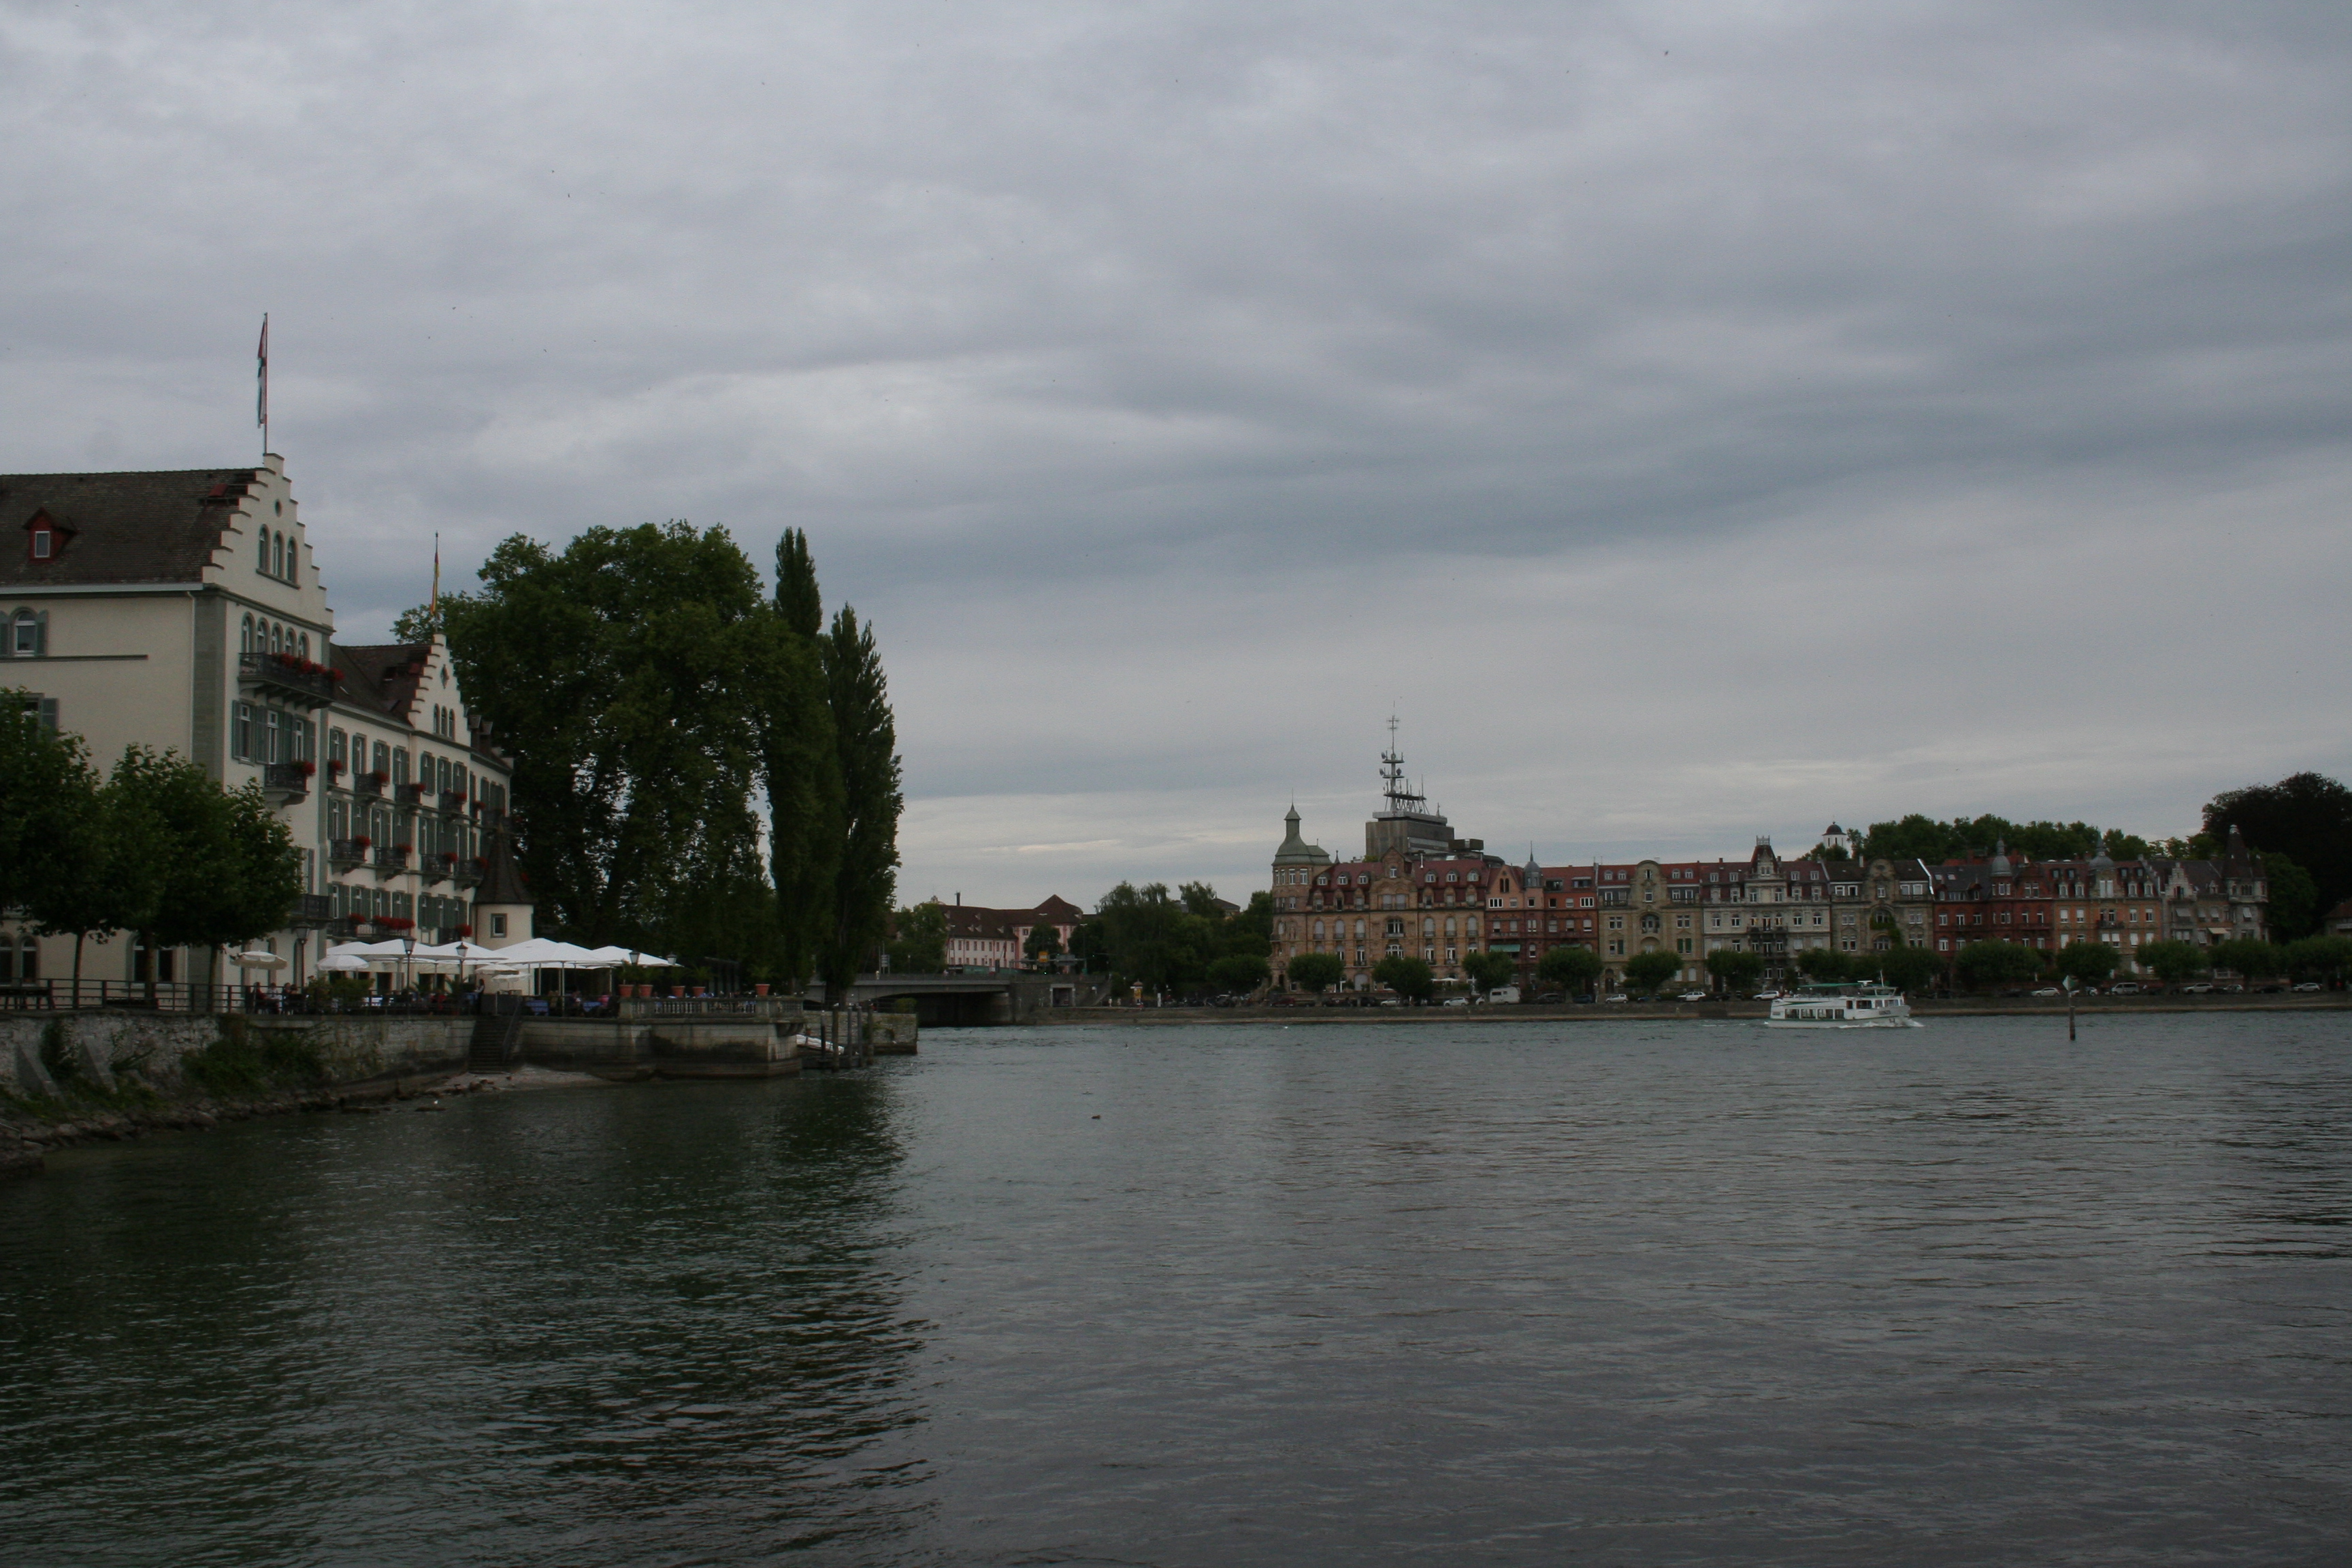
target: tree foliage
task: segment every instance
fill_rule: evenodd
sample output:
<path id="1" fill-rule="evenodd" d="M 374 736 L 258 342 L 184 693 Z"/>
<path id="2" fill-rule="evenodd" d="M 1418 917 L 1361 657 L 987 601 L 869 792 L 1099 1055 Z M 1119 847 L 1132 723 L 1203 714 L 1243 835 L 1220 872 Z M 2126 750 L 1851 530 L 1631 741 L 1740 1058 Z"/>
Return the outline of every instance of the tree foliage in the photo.
<path id="1" fill-rule="evenodd" d="M 1991 814 L 1944 822 L 1914 813 L 1897 820 L 1874 824 L 1863 835 L 1862 858 L 1921 859 L 1933 866 L 1945 860 L 1988 857 L 2005 843 L 2009 854 L 2041 860 L 2085 858 L 2098 852 L 2110 836 L 2121 842 L 2141 842 L 2121 834 L 2105 835 L 2088 823 L 2015 822 Z"/>
<path id="2" fill-rule="evenodd" d="M 1460 967 L 1475 990 L 1482 994 L 1509 983 L 1516 973 L 1517 966 L 1516 955 L 1487 950 L 1474 950 L 1463 955 Z"/>
<path id="3" fill-rule="evenodd" d="M 2251 848 L 2286 856 L 2308 873 L 2314 885 L 2313 916 L 2321 915 L 2352 895 L 2352 789 L 2325 775 L 2306 771 L 2267 785 L 2252 785 L 2217 795 L 2203 809 L 2205 831 L 2220 839 L 2234 824 Z M 2273 930 L 2286 938 L 2299 937 L 2312 928 L 2309 923 L 2294 929 L 2282 925 L 2273 915 Z"/>
<path id="4" fill-rule="evenodd" d="M 1339 984 L 1344 976 L 1344 967 L 1338 955 L 1326 952 L 1309 952 L 1295 955 L 1287 963 L 1286 972 L 1289 983 L 1314 994 L 1318 994 Z"/>
<path id="5" fill-rule="evenodd" d="M 823 606 L 806 536 L 788 529 L 777 550 L 772 662 L 761 679 L 761 784 L 768 807 L 770 875 L 775 892 L 781 968 L 800 985 L 813 976 L 828 935 L 842 857 L 846 809 L 842 764 L 821 642 Z"/>
<path id="6" fill-rule="evenodd" d="M 937 973 L 945 968 L 946 942 L 946 916 L 944 909 L 935 899 L 898 911 L 892 923 L 892 933 L 887 946 L 891 971 L 899 973 Z M 1042 927 L 1049 935 L 1053 928 Z"/>
<path id="7" fill-rule="evenodd" d="M 1627 983 L 1641 994 L 1654 994 L 1675 979 L 1684 963 L 1681 955 L 1669 952 L 1646 952 L 1629 958 L 1623 965 Z"/>
<path id="8" fill-rule="evenodd" d="M 895 721 L 887 699 L 887 681 L 870 626 L 861 625 L 851 606 L 839 608 L 820 646 L 842 788 L 842 829 L 829 930 L 819 964 L 831 999 L 841 1000 L 879 945 L 895 893 L 898 859 L 896 834 L 903 805 L 901 763 L 896 749 Z"/>
<path id="9" fill-rule="evenodd" d="M 1421 959 L 1406 955 L 1390 955 L 1382 958 L 1373 968 L 1372 976 L 1377 983 L 1386 986 L 1404 999 L 1418 1002 L 1427 1000 L 1435 991 L 1435 977 L 1431 966 Z"/>
<path id="10" fill-rule="evenodd" d="M 2203 952 L 2196 944 L 2182 941 L 2161 941 L 2142 946 L 2137 953 L 2137 962 L 2167 984 L 2178 984 L 2188 981 L 2205 972 L 2207 965 Z"/>
<path id="11" fill-rule="evenodd" d="M 2263 865 L 2267 896 L 2266 919 L 2272 933 L 2280 940 L 2289 940 L 2315 930 L 2319 921 L 2318 893 L 2315 880 L 2309 872 L 2281 852 L 2268 851 L 2257 857 Z"/>
<path id="12" fill-rule="evenodd" d="M 1139 888 L 1123 881 L 1098 900 L 1097 918 L 1104 960 L 1111 973 L 1129 981 L 1140 981 L 1151 989 L 1186 989 L 1213 981 L 1227 990 L 1252 988 L 1216 979 L 1212 968 L 1223 958 L 1234 957 L 1266 963 L 1271 944 L 1271 894 L 1255 895 L 1247 910 L 1227 916 L 1211 885 L 1188 882 L 1172 897 L 1164 884 L 1154 882 Z"/>
<path id="13" fill-rule="evenodd" d="M 2341 981 L 2352 975 L 2352 937 L 2329 934 L 2302 938 L 2285 946 L 2283 956 L 2289 971 L 2299 981 Z"/>
<path id="14" fill-rule="evenodd" d="M 1706 966 L 1728 994 L 1745 991 L 1761 979 L 1765 966 L 1761 955 L 1746 950 L 1726 948 L 1710 952 L 1706 957 Z"/>
<path id="15" fill-rule="evenodd" d="M 1971 985 L 2020 982 L 2035 978 L 2042 969 L 2042 954 L 2018 942 L 2002 941 L 1981 941 L 1966 943 L 1957 954 L 1955 963 L 1961 980 Z"/>
<path id="16" fill-rule="evenodd" d="M 1886 952 L 1868 955 L 1872 961 L 1869 977 L 1884 979 L 1886 984 L 1905 992 L 1914 992 L 1928 988 L 1940 975 L 1944 967 L 1932 953 L 1917 946 L 1895 945 Z"/>
<path id="17" fill-rule="evenodd" d="M 1045 964 L 1060 956 L 1063 949 L 1057 927 L 1042 921 L 1032 928 L 1024 944 L 1024 955 L 1032 963 Z"/>
<path id="18" fill-rule="evenodd" d="M 499 543 L 480 570 L 480 592 L 443 597 L 443 620 L 471 705 L 492 723 L 517 757 L 510 798 L 522 861 L 540 901 L 539 925 L 593 945 L 673 946 L 672 917 L 704 888 L 738 889 L 758 830 L 747 794 L 763 759 L 760 724 L 776 640 L 755 570 L 725 531 L 675 523 L 585 530 L 560 552 L 520 534 Z"/>
<path id="19" fill-rule="evenodd" d="M 2095 984 L 2105 981 L 2115 973 L 2121 961 L 2120 950 L 2105 942 L 2077 941 L 2069 942 L 2056 956 L 2055 966 L 2059 973 L 2074 979 L 2078 984 Z"/>
<path id="20" fill-rule="evenodd" d="M 2228 970 L 2248 979 L 2269 978 L 2282 973 L 2287 967 L 2284 950 L 2266 942 L 2250 938 L 2240 938 L 2214 943 L 2207 952 L 2215 968 Z"/>
<path id="21" fill-rule="evenodd" d="M 46 890 L 95 865 L 94 843 L 99 827 L 100 783 L 78 736 L 48 732 L 26 710 L 24 692 L 0 689 L 0 910 L 30 907 Z"/>
<path id="22" fill-rule="evenodd" d="M 1555 945 L 1543 954 L 1537 966 L 1538 977 L 1548 984 L 1559 985 L 1570 994 L 1589 994 L 1603 971 L 1604 965 L 1600 956 L 1590 949 L 1575 945 Z"/>
<path id="23" fill-rule="evenodd" d="M 1255 992 L 1266 984 L 1270 973 L 1269 961 L 1265 956 L 1237 953 L 1228 953 L 1212 961 L 1208 966 L 1207 979 L 1223 991 L 1239 994 Z"/>

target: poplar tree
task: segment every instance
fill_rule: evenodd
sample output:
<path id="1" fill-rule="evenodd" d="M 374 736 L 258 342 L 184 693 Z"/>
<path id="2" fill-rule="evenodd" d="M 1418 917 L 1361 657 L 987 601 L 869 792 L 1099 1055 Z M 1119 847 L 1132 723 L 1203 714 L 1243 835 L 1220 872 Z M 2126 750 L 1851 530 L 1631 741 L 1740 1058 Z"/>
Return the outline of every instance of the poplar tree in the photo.
<path id="1" fill-rule="evenodd" d="M 820 642 L 843 793 L 843 817 L 828 936 L 820 971 L 830 1000 L 843 1000 L 888 930 L 898 858 L 895 834 L 903 805 L 901 767 L 885 676 L 870 627 L 860 625 L 854 610 L 845 605 Z"/>
<path id="2" fill-rule="evenodd" d="M 820 955 L 828 945 L 845 826 L 842 768 L 822 649 L 823 602 L 806 535 L 788 529 L 778 545 L 769 663 L 761 674 L 762 781 L 768 804 L 770 864 L 782 967 L 794 989 L 803 988 L 816 971 Z"/>

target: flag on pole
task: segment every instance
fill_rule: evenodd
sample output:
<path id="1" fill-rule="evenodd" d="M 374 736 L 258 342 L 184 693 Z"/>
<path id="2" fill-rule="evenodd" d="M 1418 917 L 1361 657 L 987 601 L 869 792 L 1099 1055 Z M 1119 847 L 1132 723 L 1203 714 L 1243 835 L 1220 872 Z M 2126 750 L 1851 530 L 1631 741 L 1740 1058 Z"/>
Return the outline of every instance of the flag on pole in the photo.
<path id="1" fill-rule="evenodd" d="M 428 608 L 428 621 L 437 626 L 438 583 L 440 574 L 440 562 L 438 534 L 436 531 L 433 565 L 432 586 Z"/>
<path id="2" fill-rule="evenodd" d="M 257 425 L 264 431 L 264 445 L 266 449 L 268 418 L 268 317 L 265 311 L 257 353 Z"/>

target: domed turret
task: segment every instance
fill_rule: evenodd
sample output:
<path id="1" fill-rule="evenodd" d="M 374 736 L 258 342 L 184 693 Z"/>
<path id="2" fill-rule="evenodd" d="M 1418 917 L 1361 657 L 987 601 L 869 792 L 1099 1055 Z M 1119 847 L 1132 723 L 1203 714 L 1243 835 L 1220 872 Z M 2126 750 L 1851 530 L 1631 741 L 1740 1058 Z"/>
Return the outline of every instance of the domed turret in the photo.
<path id="1" fill-rule="evenodd" d="M 1991 858 L 1989 868 L 1994 876 L 2009 876 L 2012 870 L 2011 861 L 2006 856 L 2005 838 L 1997 842 L 1995 853 Z"/>

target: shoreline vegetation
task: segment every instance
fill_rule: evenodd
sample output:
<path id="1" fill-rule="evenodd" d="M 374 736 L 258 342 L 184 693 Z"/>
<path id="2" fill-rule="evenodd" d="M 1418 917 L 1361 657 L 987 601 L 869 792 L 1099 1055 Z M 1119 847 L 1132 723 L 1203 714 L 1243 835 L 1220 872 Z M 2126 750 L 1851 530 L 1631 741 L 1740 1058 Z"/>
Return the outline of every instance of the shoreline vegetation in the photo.
<path id="1" fill-rule="evenodd" d="M 1770 1010 L 1768 1003 L 1716 1001 L 1691 1004 L 1654 1003 L 1553 1005 L 1496 1004 L 1464 1007 L 1297 1005 L 1271 1006 L 1078 1007 L 1057 1010 L 1054 1016 L 1022 1027 L 1041 1028 L 1194 1024 L 1328 1024 L 1553 1023 L 1763 1021 Z M 2264 996 L 2183 997 L 2159 994 L 2118 997 L 2078 996 L 2078 1016 L 2234 1012 L 2352 1012 L 2352 992 Z M 1910 1001 L 1916 1017 L 1925 1020 L 1940 1016 L 2065 1016 L 2065 1000 L 2026 997 L 1955 997 Z"/>

